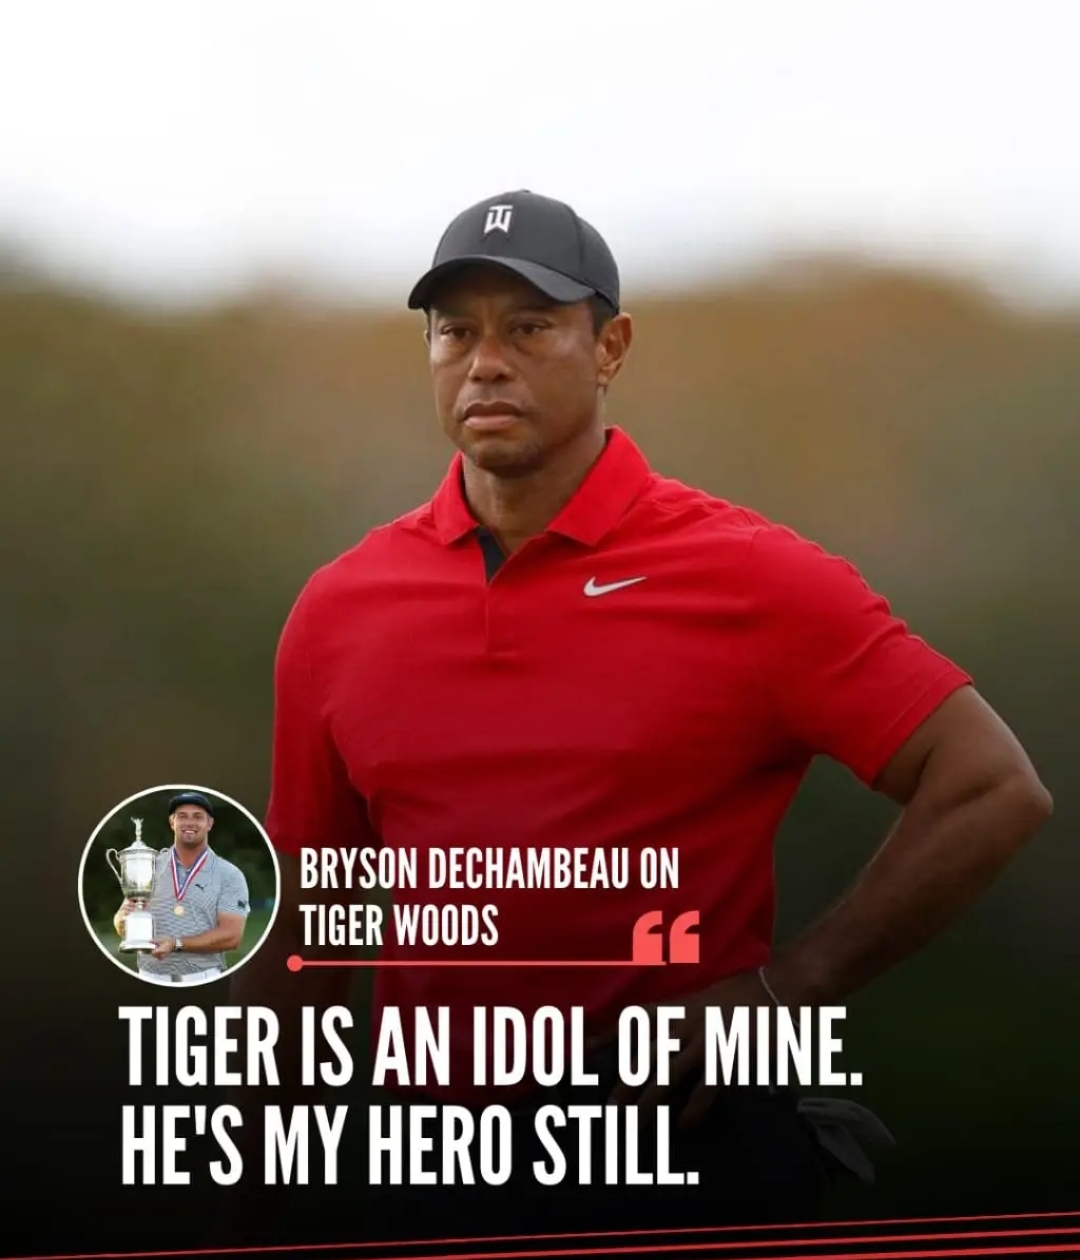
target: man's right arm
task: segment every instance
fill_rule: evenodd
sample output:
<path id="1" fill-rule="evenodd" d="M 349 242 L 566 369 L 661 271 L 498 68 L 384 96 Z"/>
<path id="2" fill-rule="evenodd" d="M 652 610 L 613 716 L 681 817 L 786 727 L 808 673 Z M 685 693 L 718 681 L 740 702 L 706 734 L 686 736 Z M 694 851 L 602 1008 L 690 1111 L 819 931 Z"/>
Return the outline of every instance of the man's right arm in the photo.
<path id="1" fill-rule="evenodd" d="M 353 890 L 301 889 L 299 852 L 306 848 L 374 846 L 378 843 L 368 819 L 366 803 L 355 790 L 328 726 L 328 684 L 316 668 L 321 655 L 313 641 L 311 582 L 291 612 L 283 630 L 275 662 L 271 789 L 265 827 L 278 855 L 281 877 L 278 911 L 273 928 L 256 953 L 231 979 L 228 1002 L 245 1007 L 264 1006 L 276 1015 L 280 1031 L 275 1056 L 280 1084 L 276 1087 L 244 1089 L 235 1100 L 245 1119 L 237 1138 L 251 1176 L 244 1176 L 244 1187 L 259 1185 L 262 1172 L 262 1118 L 264 1106 L 319 1101 L 301 1087 L 301 1008 L 347 1004 L 353 969 L 347 967 L 288 969 L 291 955 L 315 960 L 322 953 L 343 960 L 350 955 L 342 948 L 322 950 L 304 945 L 301 903 L 350 903 L 354 896 Z M 266 1227 L 266 1219 L 258 1214 L 259 1195 L 231 1195 L 232 1231 L 240 1234 Z"/>
<path id="2" fill-rule="evenodd" d="M 347 998 L 350 968 L 308 968 L 294 973 L 286 966 L 290 955 L 315 958 L 319 950 L 304 947 L 300 904 L 336 899 L 348 904 L 353 895 L 347 888 L 336 892 L 300 888 L 299 855 L 304 848 L 376 846 L 365 803 L 353 787 L 329 726 L 329 698 L 332 683 L 319 668 L 318 574 L 298 597 L 282 631 L 275 660 L 271 787 L 265 828 L 278 854 L 281 873 L 279 911 L 272 931 L 257 953 L 233 979 L 232 1001 L 245 1005 L 267 1005 L 276 1011 L 281 1023 L 280 1059 L 282 1087 L 298 1076 L 300 1007 L 341 1003 Z M 344 950 L 334 949 L 334 958 L 348 957 Z"/>
<path id="3" fill-rule="evenodd" d="M 121 939 L 124 937 L 125 931 L 126 918 L 133 908 L 133 904 L 129 899 L 125 899 L 114 916 L 113 921 L 114 930 Z"/>

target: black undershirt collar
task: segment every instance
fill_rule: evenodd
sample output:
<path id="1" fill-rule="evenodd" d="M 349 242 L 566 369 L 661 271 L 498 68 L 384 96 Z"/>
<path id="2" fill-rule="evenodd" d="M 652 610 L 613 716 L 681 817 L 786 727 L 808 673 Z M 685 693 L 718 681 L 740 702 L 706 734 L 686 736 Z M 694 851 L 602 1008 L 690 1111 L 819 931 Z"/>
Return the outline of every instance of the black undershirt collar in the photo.
<path id="1" fill-rule="evenodd" d="M 506 557 L 496 537 L 488 528 L 481 526 L 477 532 L 477 537 L 484 560 L 486 580 L 490 582 L 505 561 Z"/>

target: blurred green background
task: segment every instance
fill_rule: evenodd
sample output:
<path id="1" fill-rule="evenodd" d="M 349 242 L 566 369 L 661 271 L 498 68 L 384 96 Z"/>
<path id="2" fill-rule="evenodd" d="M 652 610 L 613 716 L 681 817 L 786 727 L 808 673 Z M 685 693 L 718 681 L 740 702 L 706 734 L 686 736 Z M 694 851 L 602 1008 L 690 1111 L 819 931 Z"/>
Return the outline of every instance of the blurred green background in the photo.
<path id="1" fill-rule="evenodd" d="M 111 814 L 91 843 L 84 866 L 81 887 L 83 905 L 97 935 L 107 951 L 135 970 L 136 954 L 120 952 L 112 920 L 123 898 L 118 881 L 110 868 L 106 855 L 108 849 L 123 850 L 135 841 L 134 817 L 142 820 L 141 836 L 143 843 L 156 850 L 170 847 L 173 839 L 168 820 L 168 802 L 179 788 L 169 788 L 144 794 Z M 272 856 L 263 834 L 244 812 L 229 802 L 214 798 L 214 823 L 210 836 L 210 847 L 223 858 L 237 865 L 247 880 L 251 908 L 241 946 L 226 957 L 230 968 L 246 956 L 260 941 L 270 921 L 277 894 L 277 876 Z"/>
<path id="2" fill-rule="evenodd" d="M 846 1060 L 866 1075 L 859 1099 L 878 1110 L 899 1139 L 873 1196 L 840 1194 L 834 1210 L 882 1214 L 1062 1206 L 1080 1130 L 1077 796 L 1074 771 L 1079 702 L 1077 544 L 1080 532 L 1080 315 L 1009 307 L 977 288 L 937 276 L 828 260 L 765 272 L 725 288 L 628 303 L 638 322 L 631 362 L 611 395 L 610 416 L 640 444 L 657 469 L 764 512 L 852 559 L 920 633 L 973 672 L 982 691 L 1016 729 L 1056 798 L 1056 816 L 987 897 L 952 932 L 852 1003 Z M 216 785 L 260 816 L 268 787 L 274 649 L 290 604 L 313 569 L 430 494 L 450 457 L 432 417 L 420 318 L 305 304 L 283 292 L 182 314 L 127 307 L 17 275 L 0 286 L 0 414 L 8 487 L 0 502 L 0 534 L 7 542 L 1 630 L 10 667 L 0 677 L 14 843 L 6 852 L 12 888 L 57 886 L 52 928 L 70 963 L 43 982 L 18 968 L 6 976 L 11 991 L 66 1027 L 115 1009 L 113 979 L 67 908 L 81 850 L 98 820 L 131 792 L 176 777 Z M 840 891 L 881 838 L 894 813 L 836 766 L 816 765 L 783 828 L 778 845 L 779 939 L 796 930 Z M 357 1002 L 362 1019 L 367 981 L 359 979 Z"/>

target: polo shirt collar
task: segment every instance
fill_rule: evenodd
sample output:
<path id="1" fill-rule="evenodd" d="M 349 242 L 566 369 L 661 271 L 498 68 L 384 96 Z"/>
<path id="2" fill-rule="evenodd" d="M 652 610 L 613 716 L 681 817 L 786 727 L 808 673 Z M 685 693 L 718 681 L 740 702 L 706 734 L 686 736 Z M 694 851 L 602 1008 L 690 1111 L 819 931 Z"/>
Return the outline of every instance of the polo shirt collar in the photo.
<path id="1" fill-rule="evenodd" d="M 180 860 L 180 855 L 175 843 L 164 851 L 167 860 L 171 862 L 172 853 L 175 853 L 178 861 Z M 208 843 L 204 850 L 207 856 L 207 860 L 206 864 L 209 865 L 216 855 L 214 853 Z"/>
<path id="2" fill-rule="evenodd" d="M 607 428 L 605 447 L 574 494 L 547 528 L 547 532 L 556 533 L 588 546 L 596 546 L 615 525 L 645 488 L 652 472 L 643 454 L 632 440 L 617 426 Z M 465 498 L 462 479 L 463 456 L 458 452 L 432 500 L 433 519 L 440 542 L 448 546 L 480 528 Z"/>

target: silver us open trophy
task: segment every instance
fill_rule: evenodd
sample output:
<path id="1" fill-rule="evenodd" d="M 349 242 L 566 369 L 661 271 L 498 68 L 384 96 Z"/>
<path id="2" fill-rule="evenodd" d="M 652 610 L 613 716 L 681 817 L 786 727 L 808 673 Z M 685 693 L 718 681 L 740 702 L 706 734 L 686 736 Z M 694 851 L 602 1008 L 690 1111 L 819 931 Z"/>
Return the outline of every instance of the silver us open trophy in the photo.
<path id="1" fill-rule="evenodd" d="M 105 855 L 111 869 L 116 876 L 125 899 L 134 903 L 124 922 L 124 937 L 118 949 L 122 952 L 149 952 L 154 948 L 154 936 L 153 917 L 148 908 L 155 881 L 157 851 L 144 844 L 141 838 L 143 820 L 133 818 L 136 836 L 134 844 L 123 850 L 108 849 Z"/>

